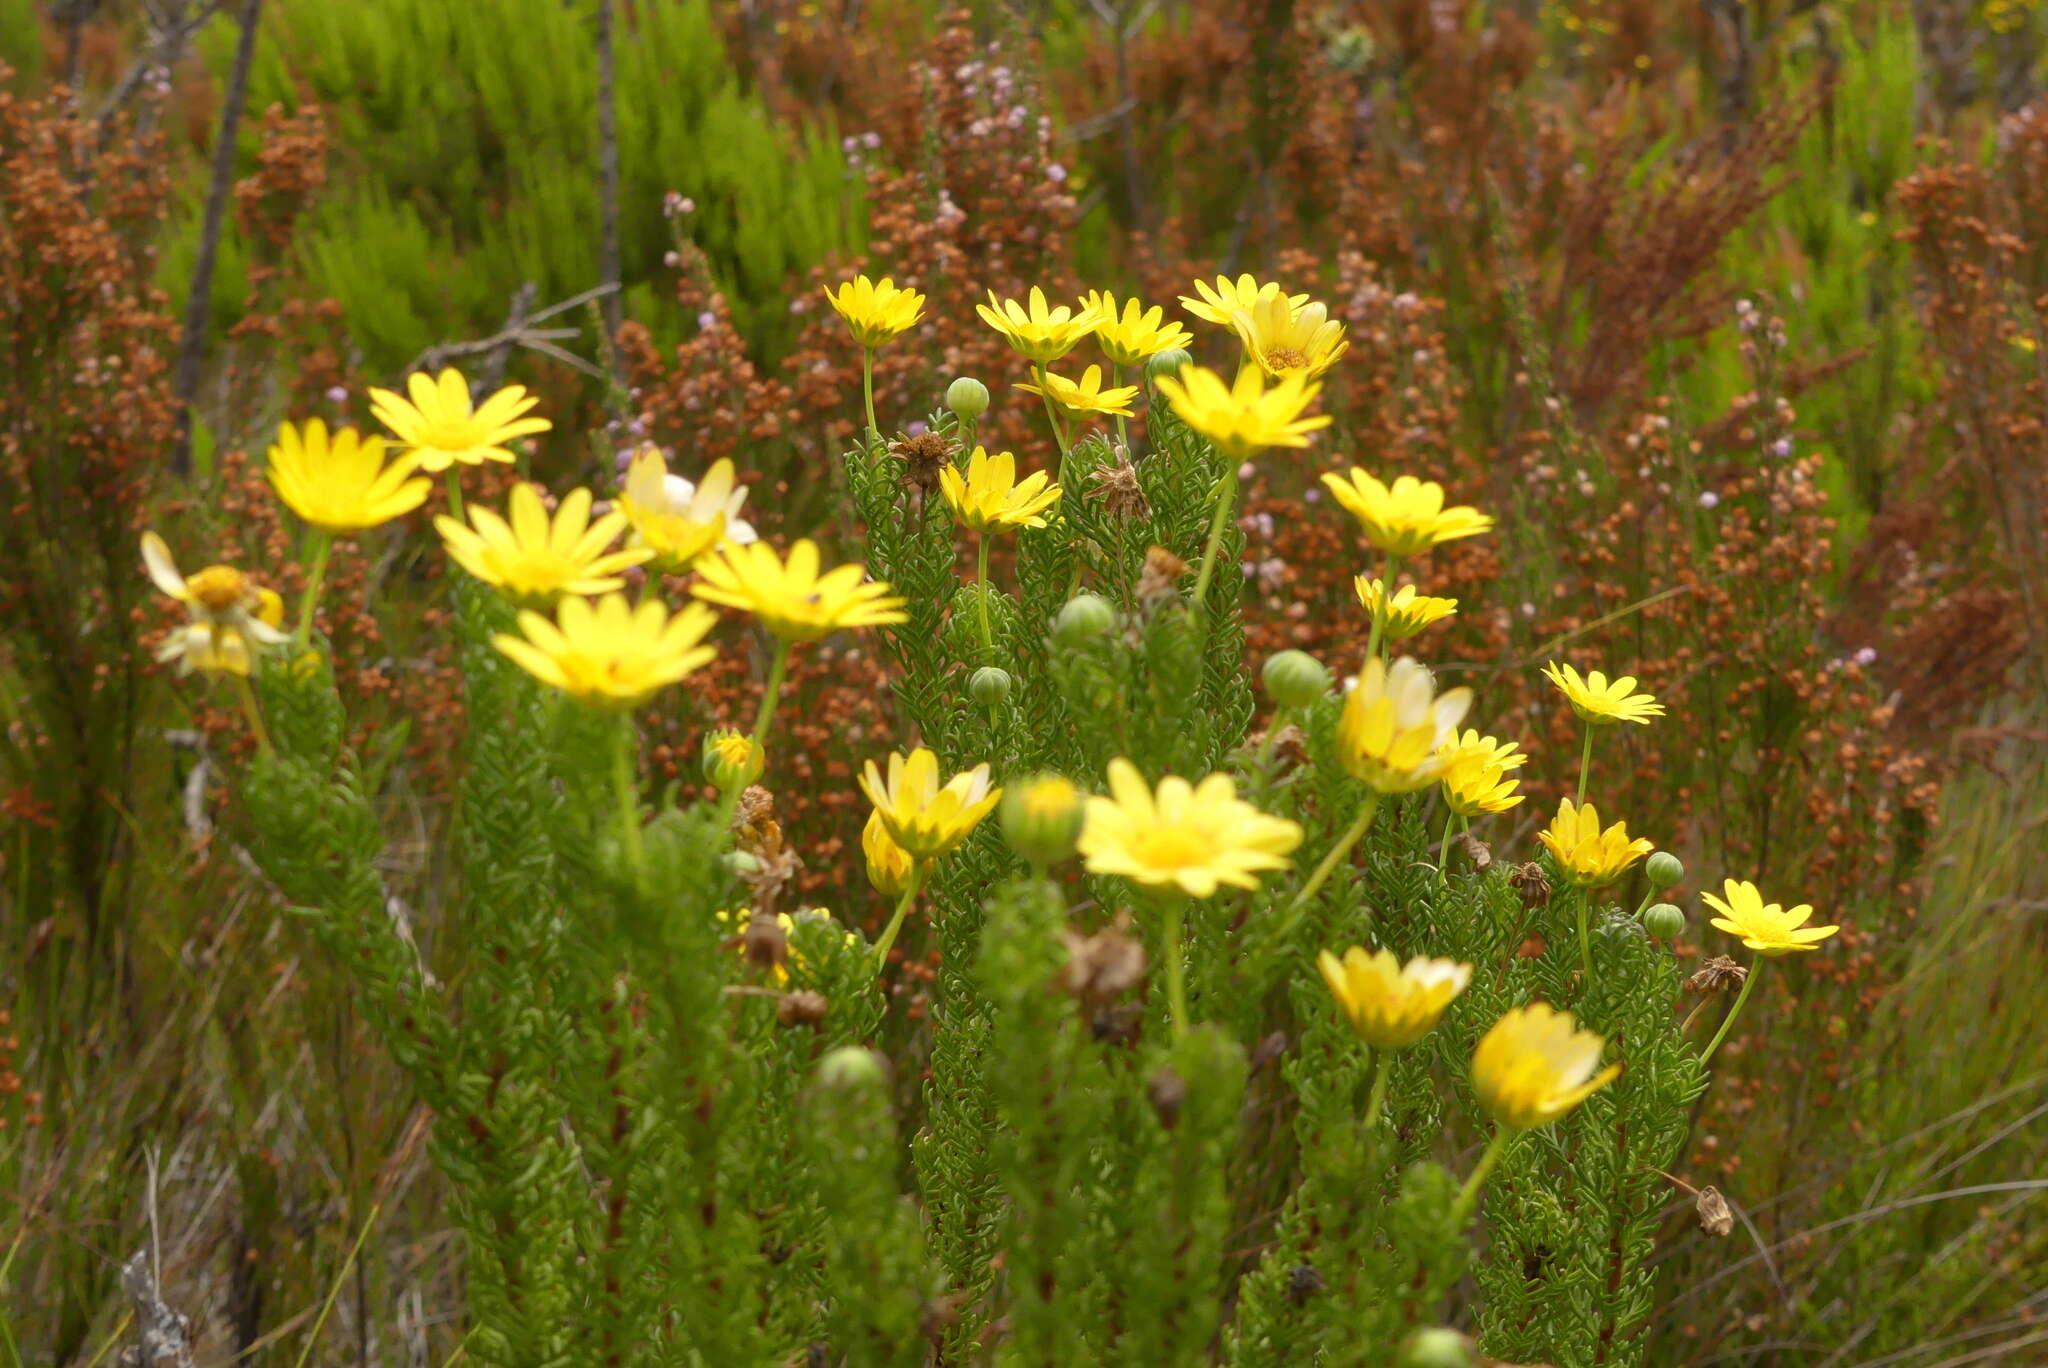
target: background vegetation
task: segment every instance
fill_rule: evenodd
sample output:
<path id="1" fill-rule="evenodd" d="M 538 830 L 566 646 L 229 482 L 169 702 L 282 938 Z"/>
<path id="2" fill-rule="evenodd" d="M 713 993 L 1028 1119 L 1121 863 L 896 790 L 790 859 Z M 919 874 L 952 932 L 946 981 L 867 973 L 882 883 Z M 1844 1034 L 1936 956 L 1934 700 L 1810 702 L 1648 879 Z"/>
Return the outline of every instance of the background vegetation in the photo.
<path id="1" fill-rule="evenodd" d="M 1675 1176 L 1723 1188 L 1744 1218 L 1726 1239 L 1702 1236 L 1677 1188 L 1661 1241 L 1650 1362 L 1868 1366 L 2048 1362 L 2048 1046 L 2037 1026 L 2048 958 L 2040 845 L 2048 818 L 2048 101 L 2048 17 L 2021 0 L 1502 3 L 1450 0 L 799 5 L 646 0 L 614 5 L 619 332 L 606 339 L 600 301 L 500 334 L 606 281 L 596 0 L 272 0 L 266 5 L 0 0 L 0 482 L 9 490 L 0 557 L 0 1363 L 98 1363 L 126 1332 L 119 1264 L 145 1242 L 200 1336 L 201 1360 L 444 1363 L 461 1352 L 464 1270 L 412 1100 L 327 959 L 216 823 L 244 744 L 229 700 L 161 678 L 133 643 L 158 621 L 134 549 L 145 522 L 295 590 L 299 560 L 254 480 L 279 418 L 334 417 L 436 347 L 541 390 L 558 425 L 534 461 L 550 477 L 608 480 L 618 446 L 649 437 L 690 468 L 733 455 L 767 532 L 851 540 L 857 513 L 835 458 L 857 421 L 858 360 L 815 288 L 857 266 L 913 280 L 933 297 L 928 323 L 880 359 L 877 406 L 892 427 L 930 410 L 954 373 L 989 381 L 996 438 L 1043 447 L 1003 349 L 968 307 L 986 289 L 1117 287 L 1170 307 L 1192 277 L 1250 268 L 1329 298 L 1355 339 L 1325 398 L 1338 421 L 1313 461 L 1263 463 L 1241 520 L 1250 650 L 1355 651 L 1354 550 L 1314 503 L 1314 472 L 1344 459 L 1435 476 L 1504 517 L 1501 536 L 1437 559 L 1443 589 L 1474 603 L 1458 662 L 1555 779 L 1574 740 L 1527 669 L 1558 647 L 1630 661 L 1681 721 L 1602 752 L 1599 781 L 1703 869 L 1738 864 L 1848 928 L 1788 994 L 1758 999 L 1724 1054 Z M 476 972 L 443 861 L 461 704 L 451 687 L 451 604 L 423 517 L 335 559 L 328 598 L 337 665 L 422 956 L 450 983 Z M 888 911 L 845 874 L 861 814 L 850 767 L 905 717 L 879 659 L 830 644 L 800 662 L 800 728 L 771 773 L 806 851 L 806 892 L 874 925 Z M 703 722 L 742 716 L 761 666 L 731 653 L 685 714 L 652 717 L 660 777 L 691 784 Z M 188 307 L 243 15 L 259 15 L 206 318 Z M 911 1060 L 942 947 L 919 945 L 893 985 L 892 1028 Z M 187 478 L 171 459 L 188 399 L 202 457 Z M 200 383 L 182 392 L 172 362 L 196 337 Z"/>

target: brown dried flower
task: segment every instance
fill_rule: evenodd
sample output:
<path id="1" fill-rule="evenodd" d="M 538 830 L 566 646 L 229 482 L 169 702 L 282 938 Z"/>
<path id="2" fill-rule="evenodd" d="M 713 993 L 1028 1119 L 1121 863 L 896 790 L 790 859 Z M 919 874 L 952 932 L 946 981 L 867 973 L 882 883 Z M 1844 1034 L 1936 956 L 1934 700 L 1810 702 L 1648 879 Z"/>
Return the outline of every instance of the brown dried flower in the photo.
<path id="1" fill-rule="evenodd" d="M 1136 590 L 1139 600 L 1149 606 L 1177 596 L 1177 582 L 1187 570 L 1186 562 L 1163 547 L 1153 546 L 1148 551 Z"/>
<path id="2" fill-rule="evenodd" d="M 829 1007 L 829 1000 L 822 994 L 806 988 L 785 993 L 777 1000 L 776 1013 L 778 1021 L 785 1026 L 809 1026 L 815 1028 L 823 1019 Z"/>
<path id="3" fill-rule="evenodd" d="M 928 430 L 914 436 L 900 434 L 888 443 L 888 451 L 906 463 L 902 482 L 904 486 L 916 490 L 921 496 L 928 497 L 938 488 L 941 470 L 951 464 L 958 447 L 951 439 L 935 431 Z"/>
<path id="4" fill-rule="evenodd" d="M 1519 896 L 1525 908 L 1533 909 L 1547 905 L 1551 894 L 1550 884 L 1538 864 L 1531 862 L 1520 865 L 1509 874 L 1509 881 Z"/>
<path id="5" fill-rule="evenodd" d="M 1686 988 L 1690 991 L 1703 994 L 1725 993 L 1740 988 L 1747 978 L 1748 969 L 1728 956 L 1715 956 L 1706 961 L 1687 979 Z"/>
<path id="6" fill-rule="evenodd" d="M 1102 501 L 1106 511 L 1111 517 L 1128 520 L 1146 518 L 1151 514 L 1149 501 L 1140 483 L 1136 469 L 1125 452 L 1120 449 L 1115 464 L 1099 468 L 1092 476 L 1096 494 Z"/>
<path id="7" fill-rule="evenodd" d="M 1141 942 L 1128 934 L 1130 914 L 1121 912 L 1110 926 L 1094 934 L 1085 936 L 1068 929 L 1063 935 L 1070 957 L 1055 981 L 1059 990 L 1076 998 L 1088 1012 L 1096 1012 L 1137 984 L 1143 977 L 1148 960 Z"/>

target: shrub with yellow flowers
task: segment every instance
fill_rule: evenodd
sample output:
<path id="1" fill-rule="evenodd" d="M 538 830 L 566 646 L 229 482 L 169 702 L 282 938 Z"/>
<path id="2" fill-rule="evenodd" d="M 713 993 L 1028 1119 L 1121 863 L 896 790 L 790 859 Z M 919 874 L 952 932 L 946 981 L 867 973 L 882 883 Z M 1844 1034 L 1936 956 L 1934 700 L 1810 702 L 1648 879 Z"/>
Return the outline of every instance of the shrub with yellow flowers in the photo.
<path id="1" fill-rule="evenodd" d="M 396 440 L 286 428 L 273 459 L 276 489 L 320 545 L 416 508 L 445 472 L 451 511 L 438 519 L 469 723 L 460 800 L 446 820 L 467 961 L 432 972 L 395 887 L 375 773 L 351 753 L 316 620 L 318 575 L 295 622 L 243 572 L 218 565 L 186 579 L 152 533 L 146 571 L 192 618 L 162 651 L 234 682 L 265 741 L 239 784 L 249 850 L 327 952 L 427 1107 L 466 1241 L 471 1355 L 488 1363 L 1387 1364 L 1442 1319 L 1463 1315 L 1486 1353 L 1564 1364 L 1640 1362 L 1663 1181 L 1720 1040 L 1771 959 L 1820 948 L 1834 931 L 1731 874 L 1711 922 L 1759 958 L 1717 1020 L 1680 1019 L 1677 909 L 1659 900 L 1684 877 L 1655 812 L 1604 813 L 1586 768 L 1596 726 L 1657 723 L 1664 709 L 1633 677 L 1553 662 L 1546 672 L 1585 730 L 1576 790 L 1532 841 L 1516 822 L 1529 753 L 1485 731 L 1487 688 L 1438 677 L 1425 647 L 1461 625 L 1459 602 L 1430 593 L 1433 548 L 1493 531 L 1494 519 L 1428 478 L 1331 462 L 1325 484 L 1367 544 L 1352 639 L 1338 656 L 1244 660 L 1238 480 L 1275 449 L 1320 449 L 1319 384 L 1349 345 L 1323 303 L 1249 276 L 1196 283 L 1183 326 L 1141 299 L 993 296 L 978 314 L 1016 353 L 1014 375 L 933 378 L 930 413 L 867 418 L 842 471 L 858 522 L 783 544 L 743 523 L 740 473 L 723 458 L 691 482 L 642 449 L 611 488 L 513 487 L 505 510 L 458 502 L 463 472 L 547 425 L 518 388 L 478 399 L 452 370 L 374 396 Z M 832 639 L 889 660 L 896 732 L 865 737 L 859 850 L 778 814 L 794 775 L 803 699 L 785 696 L 791 658 Z M 752 716 L 705 731 L 700 799 L 645 783 L 643 715 L 698 708 L 694 676 L 722 654 L 757 679 Z M 905 341 L 927 302 L 912 286 L 860 278 L 827 295 L 865 357 Z M 1043 405 L 1030 447 L 990 453 L 974 427 L 992 402 Z M 1237 351 L 1232 379 L 1181 351 L 1195 342 Z M 803 869 L 827 871 L 825 908 L 795 890 Z M 1252 664 L 1276 709 L 1257 734 Z M 922 435 L 888 443 L 880 419 Z"/>

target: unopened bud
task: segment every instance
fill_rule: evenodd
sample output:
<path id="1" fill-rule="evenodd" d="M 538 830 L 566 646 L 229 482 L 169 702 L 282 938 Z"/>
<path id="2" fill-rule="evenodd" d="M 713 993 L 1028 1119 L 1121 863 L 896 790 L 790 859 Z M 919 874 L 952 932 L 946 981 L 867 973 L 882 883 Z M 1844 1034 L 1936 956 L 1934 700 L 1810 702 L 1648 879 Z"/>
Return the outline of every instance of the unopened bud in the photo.
<path id="1" fill-rule="evenodd" d="M 1062 645 L 1076 646 L 1106 634 L 1114 624 L 1114 610 L 1108 601 L 1093 593 L 1082 593 L 1069 600 L 1053 619 L 1053 634 Z"/>
<path id="2" fill-rule="evenodd" d="M 1261 676 L 1267 691 L 1278 705 L 1289 708 L 1307 708 L 1327 694 L 1331 683 L 1330 673 L 1317 659 L 1300 650 L 1289 650 L 1275 654 L 1266 661 Z"/>
<path id="3" fill-rule="evenodd" d="M 1037 865 L 1051 865 L 1066 859 L 1073 853 L 1084 821 L 1084 798 L 1072 782 L 1058 775 L 1040 775 L 1006 787 L 999 814 L 1004 835 L 1017 854 Z"/>
<path id="4" fill-rule="evenodd" d="M 970 377 L 960 377 L 952 381 L 945 393 L 944 401 L 947 408 L 964 420 L 973 421 L 985 413 L 991 402 L 990 392 L 984 383 Z"/>
<path id="5" fill-rule="evenodd" d="M 985 666 L 975 670 L 970 677 L 968 687 L 970 696 L 977 705 L 984 707 L 995 707 L 1007 699 L 1011 691 L 1013 680 L 1007 671 L 995 666 Z"/>
<path id="6" fill-rule="evenodd" d="M 1177 377 L 1182 369 L 1193 363 L 1193 357 L 1186 349 L 1171 348 L 1155 354 L 1147 359 L 1144 370 L 1148 379 L 1155 380 L 1163 376 Z"/>
<path id="7" fill-rule="evenodd" d="M 749 737 L 734 730 L 721 730 L 706 734 L 703 742 L 702 769 L 705 779 L 721 791 L 726 792 L 752 784 L 759 780 L 765 770 L 765 751 Z"/>
<path id="8" fill-rule="evenodd" d="M 1645 874 L 1652 888 L 1661 890 L 1678 884 L 1684 877 L 1685 871 L 1682 862 L 1674 855 L 1665 851 L 1656 851 L 1645 862 Z"/>
<path id="9" fill-rule="evenodd" d="M 1437 1327 L 1418 1330 L 1406 1342 L 1397 1361 L 1401 1368 L 1474 1368 L 1477 1362 L 1471 1343 L 1464 1335 L 1447 1328 Z"/>
<path id="10" fill-rule="evenodd" d="M 1657 903 L 1645 911 L 1643 924 L 1651 935 L 1666 941 L 1672 941 L 1682 934 L 1686 925 L 1686 919 L 1682 910 L 1671 903 Z"/>
<path id="11" fill-rule="evenodd" d="M 881 1085 L 886 1080 L 886 1068 L 880 1056 L 870 1049 L 851 1045 L 835 1048 L 827 1053 L 818 1061 L 817 1074 L 819 1084 L 827 1088 L 848 1090 Z"/>

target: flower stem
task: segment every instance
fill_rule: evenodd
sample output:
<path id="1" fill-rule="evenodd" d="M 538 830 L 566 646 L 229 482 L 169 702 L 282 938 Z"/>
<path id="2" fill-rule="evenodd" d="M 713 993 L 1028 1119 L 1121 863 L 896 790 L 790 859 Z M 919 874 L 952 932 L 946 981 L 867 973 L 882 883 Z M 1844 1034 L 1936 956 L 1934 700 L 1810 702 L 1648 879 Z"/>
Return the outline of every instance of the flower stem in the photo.
<path id="1" fill-rule="evenodd" d="M 1590 989 L 1591 975 L 1591 959 L 1589 929 L 1590 906 L 1592 895 L 1591 889 L 1581 889 L 1579 893 L 1579 904 L 1577 912 L 1577 929 L 1582 958 L 1582 969 L 1583 991 Z"/>
<path id="2" fill-rule="evenodd" d="M 322 528 L 312 528 L 308 534 L 311 545 L 307 578 L 299 619 L 295 632 L 295 656 L 303 652 L 309 644 L 320 594 L 333 541 L 332 534 Z"/>
<path id="3" fill-rule="evenodd" d="M 1701 1061 L 1703 1066 L 1710 1061 L 1728 1034 L 1745 1003 L 1759 975 L 1763 960 L 1762 956 L 1753 960 L 1741 990 L 1718 1030 L 1702 1054 Z"/>
<path id="4" fill-rule="evenodd" d="M 870 441 L 879 439 L 880 434 L 876 416 L 873 395 L 873 349 L 863 346 L 863 394 Z"/>
<path id="5" fill-rule="evenodd" d="M 989 535 L 985 530 L 977 534 L 978 550 L 978 584 L 977 603 L 979 610 L 979 620 L 983 649 L 992 662 L 995 656 L 988 608 L 989 586 Z"/>
<path id="6" fill-rule="evenodd" d="M 1226 521 L 1235 504 L 1238 484 L 1237 464 L 1232 464 L 1219 484 L 1214 511 L 1193 596 L 1193 602 L 1198 606 L 1204 604 L 1214 568 L 1214 564 Z"/>
<path id="7" fill-rule="evenodd" d="M 451 517 L 459 523 L 463 521 L 464 511 L 459 474 L 461 467 L 460 463 L 452 463 L 446 468 L 445 481 Z"/>
<path id="8" fill-rule="evenodd" d="M 1167 901 L 1163 916 L 1162 936 L 1167 980 L 1166 984 L 1172 1034 L 1176 1040 L 1185 1039 L 1190 1026 L 1186 998 L 1183 934 L 1184 905 L 1176 896 Z"/>
<path id="9" fill-rule="evenodd" d="M 1441 884 L 1446 887 L 1448 882 L 1448 870 L 1447 866 L 1448 852 L 1457 818 L 1456 813 L 1447 813 L 1441 837 L 1437 862 Z"/>
<path id="10" fill-rule="evenodd" d="M 636 770 L 636 727 L 629 713 L 622 717 L 618 740 L 614 748 L 614 773 L 615 789 L 619 804 L 623 845 L 630 872 L 636 883 L 644 865 Z"/>
<path id="11" fill-rule="evenodd" d="M 1070 452 L 1068 436 L 1051 396 L 1047 391 L 1045 367 L 1034 361 L 1032 369 L 1035 384 L 1039 391 L 1062 457 L 1061 471 L 1064 476 L 1065 462 Z"/>
<path id="12" fill-rule="evenodd" d="M 1506 1145 L 1514 1133 L 1506 1127 L 1497 1125 L 1495 1134 L 1456 1199 L 1452 1212 L 1453 1225 L 1461 1227 L 1470 1216 L 1476 1204 L 1481 1187 Z"/>
<path id="13" fill-rule="evenodd" d="M 897 938 L 909 910 L 921 889 L 926 875 L 927 863 L 921 860 L 914 863 L 910 878 L 890 920 L 874 948 L 875 969 L 878 973 L 886 966 L 888 954 Z"/>
<path id="14" fill-rule="evenodd" d="M 766 734 L 774 714 L 785 679 L 791 650 L 791 643 L 777 638 L 769 673 L 758 708 L 755 724 L 751 733 L 753 745 L 764 748 Z M 722 794 L 716 830 L 722 831 L 727 828 L 745 785 L 734 785 Z"/>
<path id="15" fill-rule="evenodd" d="M 1391 1071 L 1387 1057 L 1390 1052 L 1384 1049 L 1374 1048 L 1371 1053 L 1370 1067 L 1372 1076 L 1363 1127 L 1368 1131 L 1376 1128 L 1384 1103 Z"/>
<path id="16" fill-rule="evenodd" d="M 272 752 L 273 747 L 262 719 L 256 698 L 248 677 L 242 674 L 235 674 L 235 683 L 243 710 L 261 751 L 268 753 Z"/>
<path id="17" fill-rule="evenodd" d="M 1374 608 L 1368 643 L 1367 658 L 1378 656 L 1386 621 L 1386 610 L 1393 591 L 1392 582 L 1397 561 L 1393 554 L 1388 551 L 1383 559 L 1380 581 L 1381 588 L 1380 603 Z"/>
<path id="18" fill-rule="evenodd" d="M 1125 415 L 1117 414 L 1116 420 L 1119 443 L 1128 455 L 1129 441 L 1127 433 L 1127 421 Z M 1111 388 L 1121 387 L 1121 367 L 1119 363 L 1111 362 Z"/>
<path id="19" fill-rule="evenodd" d="M 1278 934 L 1282 941 L 1292 931 L 1312 899 L 1327 880 L 1340 860 L 1346 856 L 1370 828 L 1381 801 L 1380 793 L 1373 791 L 1367 794 L 1353 823 L 1335 842 L 1290 904 Z"/>
<path id="20" fill-rule="evenodd" d="M 1583 807 L 1588 780 L 1594 737 L 1594 727 L 1588 722 L 1585 727 L 1575 806 Z"/>

